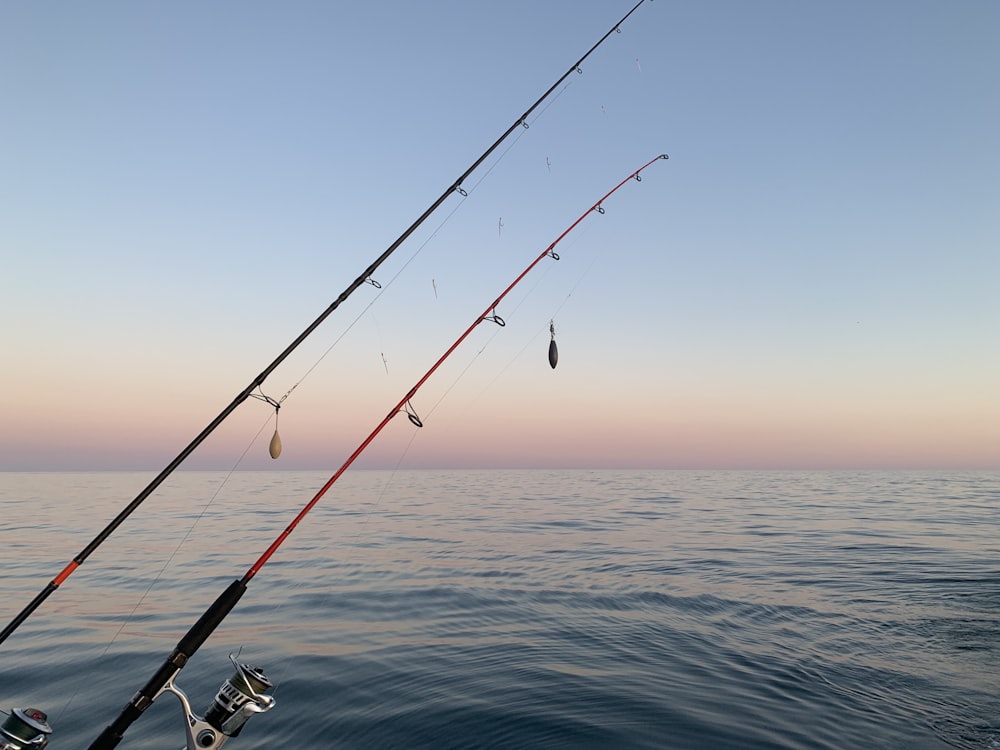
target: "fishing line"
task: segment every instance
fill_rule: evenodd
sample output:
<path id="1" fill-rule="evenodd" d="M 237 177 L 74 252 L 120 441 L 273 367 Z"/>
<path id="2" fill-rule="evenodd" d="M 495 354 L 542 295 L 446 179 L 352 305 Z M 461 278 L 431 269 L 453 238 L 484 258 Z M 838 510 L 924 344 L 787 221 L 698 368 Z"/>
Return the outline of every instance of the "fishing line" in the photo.
<path id="1" fill-rule="evenodd" d="M 530 126 L 537 122 L 544 114 L 563 94 L 573 84 L 571 79 L 554 97 L 543 106 L 530 122 L 523 125 L 522 129 L 509 145 L 499 153 L 487 169 L 469 188 L 459 190 L 460 199 L 436 227 L 394 274 L 384 283 L 369 281 L 378 291 L 344 330 L 288 390 L 277 402 L 278 406 L 282 405 L 295 389 L 304 382 L 392 285 L 399 277 L 437 236 L 464 204 L 466 200 L 491 174 L 526 133 Z M 261 400 L 271 401 L 265 397 Z M 250 395 L 261 399 L 255 394 Z"/>
<path id="2" fill-rule="evenodd" d="M 549 107 L 553 105 L 572 84 L 571 79 L 538 113 L 532 121 L 524 125 L 521 131 L 514 139 L 499 155 L 481 176 L 473 183 L 472 187 L 468 189 L 469 193 L 473 192 L 493 171 L 500 163 L 509 152 L 527 132 L 531 125 L 538 121 Z"/>
<path id="3" fill-rule="evenodd" d="M 552 329 L 554 319 L 565 306 L 576 290 L 593 268 L 598 258 L 598 253 L 591 251 L 589 264 L 579 276 L 566 295 L 550 316 L 550 323 L 545 325 L 536 333 L 527 339 L 523 347 L 500 368 L 470 404 L 475 404 L 483 398 L 511 367 L 515 362 L 519 360 L 539 336 Z M 425 418 L 429 418 L 464 377 L 480 357 L 501 332 L 502 327 L 497 327 L 477 351 L 469 359 L 463 368 L 425 413 Z M 537 290 L 555 267 L 553 263 L 545 267 L 539 275 L 504 317 L 508 320 L 514 319 L 519 310 Z M 570 249 L 578 247 L 582 238 L 574 238 L 570 243 Z M 603 215 L 606 211 L 599 203 L 594 210 Z M 418 432 L 414 432 L 406 447 L 407 452 Z M 637 174 L 636 179 L 642 181 Z"/>
<path id="4" fill-rule="evenodd" d="M 167 557 L 149 585 L 140 595 L 132 608 L 122 620 L 100 654 L 101 659 L 106 657 L 111 648 L 128 626 L 139 609 L 170 566 L 182 547 L 190 538 L 196 527 L 216 500 L 248 453 L 264 431 L 270 421 L 268 417 L 232 467 L 219 483 L 214 492 L 175 547 L 172 553 Z M 60 711 L 55 712 L 57 716 L 65 714 L 75 701 L 81 690 L 92 688 L 92 676 L 82 673 L 78 680 L 78 686 L 73 690 Z"/>
<path id="5" fill-rule="evenodd" d="M 527 339 L 521 349 L 512 356 L 494 375 L 471 401 L 470 406 L 475 405 L 485 396 L 510 368 L 514 363 L 518 361 L 537 340 L 541 336 L 552 330 L 554 320 L 566 305 L 583 280 L 588 276 L 598 259 L 598 253 L 591 251 L 589 264 L 579 276 L 563 299 L 549 316 L 550 323 L 544 325 L 534 334 Z M 427 412 L 428 418 L 452 391 L 458 383 L 500 332 L 498 327 L 482 346 L 469 360 L 466 365 Z M 550 264 L 541 273 L 530 288 L 526 290 L 505 318 L 512 319 L 526 302 L 531 297 L 555 266 Z M 582 238 L 576 238 L 571 242 L 570 249 L 578 246 Z M 602 207 L 600 213 L 605 213 Z"/>
<path id="6" fill-rule="evenodd" d="M 463 194 L 458 202 L 435 229 L 417 248 L 414 252 L 392 276 L 384 284 L 380 283 L 375 287 L 378 291 L 351 321 L 348 325 L 319 356 L 316 360 L 288 390 L 278 401 L 279 405 L 283 403 L 299 385 L 301 385 L 369 311 L 381 297 L 395 282 L 432 240 L 436 238 L 439 232 L 464 203 L 472 189 Z"/>
<path id="7" fill-rule="evenodd" d="M 478 350 L 470 357 L 465 365 L 459 372 L 448 387 L 443 391 L 439 397 L 426 412 L 427 417 L 431 416 L 437 408 L 459 383 L 479 358 L 500 333 L 503 327 L 499 325 L 488 337 Z M 537 288 L 543 278 L 549 273 L 553 266 L 549 265 L 545 268 L 539 278 L 530 289 L 511 310 L 513 312 L 505 314 L 505 319 L 512 318 L 518 311 L 532 291 Z M 414 432 L 407 446 L 407 451 L 418 433 Z M 508 370 L 509 364 L 504 367 L 502 371 Z M 491 383 L 498 379 L 498 374 Z"/>
<path id="8" fill-rule="evenodd" d="M 204 517 L 239 467 L 270 421 L 270 417 L 261 426 L 256 434 L 218 485 L 209 499 L 175 547 L 156 574 L 153 580 L 141 596 L 106 646 L 101 655 L 105 655 L 121 633 L 127 626 L 131 619 L 147 597 L 149 593 L 159 581 L 179 552 L 181 548 L 191 537 L 195 528 Z"/>
<path id="9" fill-rule="evenodd" d="M 497 327 L 468 361 L 465 366 L 457 375 L 451 383 L 442 393 L 427 412 L 428 417 L 434 413 L 437 408 L 459 383 L 479 358 L 502 331 L 502 327 Z M 510 313 L 505 313 L 505 319 L 512 319 L 531 293 L 537 288 L 541 281 L 551 270 L 554 266 L 548 265 L 531 289 L 527 291 L 516 305 L 512 308 Z M 483 390 L 471 403 L 475 404 L 485 393 L 509 368 L 513 361 L 512 359 L 500 370 Z M 531 342 L 521 350 L 522 354 Z M 520 357 L 520 352 L 514 359 Z"/>
<path id="10" fill-rule="evenodd" d="M 399 277 L 437 236 L 464 204 L 467 199 L 496 167 L 503 158 L 523 136 L 528 128 L 524 128 L 507 148 L 501 152 L 485 173 L 469 188 L 461 191 L 459 200 L 432 232 L 415 250 L 410 256 L 384 284 L 378 283 L 374 284 L 378 291 L 344 330 L 277 402 L 280 406 L 291 394 L 322 362 L 396 281 Z M 535 120 L 542 115 L 539 113 Z"/>
<path id="11" fill-rule="evenodd" d="M 499 369 L 471 402 L 473 404 L 477 403 L 509 369 L 527 350 L 534 342 L 539 334 L 537 333 L 528 338 L 524 346 Z M 528 288 L 507 317 L 513 318 L 530 296 L 532 296 L 550 272 L 554 266 L 549 265 L 536 280 L 532 287 Z M 499 332 L 495 330 L 494 334 L 472 359 L 466 369 L 474 362 L 487 346 Z M 561 306 L 556 308 L 556 312 L 560 310 Z M 546 331 L 546 327 L 539 330 Z M 555 313 L 550 318 L 555 318 Z"/>
<path id="12" fill-rule="evenodd" d="M 534 335 L 527 340 L 524 345 L 483 389 L 479 396 L 477 401 L 493 386 L 513 363 L 521 358 L 529 348 L 534 345 L 538 338 L 543 337 L 546 332 L 550 333 L 553 341 L 555 337 L 554 322 L 559 313 L 566 305 L 579 285 L 596 263 L 597 255 L 594 254 L 588 267 L 551 314 L 549 324 L 541 326 Z M 555 365 L 550 358 L 550 363 L 554 370 Z"/>
<path id="13" fill-rule="evenodd" d="M 573 84 L 571 79 L 554 97 L 543 106 L 529 123 L 525 123 L 516 137 L 499 153 L 486 170 L 470 187 L 458 190 L 460 197 L 456 204 L 435 228 L 410 256 L 384 284 L 369 279 L 368 283 L 375 287 L 378 291 L 360 311 L 352 321 L 330 345 L 285 393 L 277 402 L 278 406 L 282 405 L 295 389 L 302 384 L 395 282 L 399 277 L 437 236 L 463 206 L 467 199 L 497 167 L 526 133 L 530 126 L 537 122 L 544 114 L 563 94 Z M 254 393 L 250 395 L 261 399 Z M 264 396 L 262 400 L 271 401 Z"/>
<path id="14" fill-rule="evenodd" d="M 103 659 L 111 648 L 131 622 L 135 614 L 145 601 L 150 593 L 170 566 L 182 547 L 191 537 L 197 526 L 225 488 L 246 457 L 253 446 L 259 440 L 272 418 L 270 414 L 261 425 L 254 437 L 251 439 L 228 472 L 219 483 L 215 490 L 168 557 L 164 560 L 163 564 L 146 589 L 142 592 L 132 608 L 124 618 L 100 654 Z M 62 712 L 66 712 L 75 700 L 82 687 L 78 687 L 72 693 L 63 707 Z"/>
<path id="15" fill-rule="evenodd" d="M 437 236 L 464 204 L 466 200 L 494 170 L 525 134 L 530 127 L 527 123 L 521 131 L 505 149 L 501 151 L 485 172 L 467 189 L 461 192 L 459 201 L 445 216 L 430 235 L 421 243 L 406 261 L 386 283 L 374 283 L 375 288 L 379 290 L 344 330 L 288 390 L 277 402 L 277 406 L 282 405 L 295 389 L 304 382 L 392 285 L 399 277 Z M 557 99 L 573 84 L 570 80 L 556 95 L 553 99 L 544 106 L 529 124 L 534 124 Z M 259 398 L 255 393 L 250 395 Z M 435 296 L 437 291 L 435 286 Z"/>

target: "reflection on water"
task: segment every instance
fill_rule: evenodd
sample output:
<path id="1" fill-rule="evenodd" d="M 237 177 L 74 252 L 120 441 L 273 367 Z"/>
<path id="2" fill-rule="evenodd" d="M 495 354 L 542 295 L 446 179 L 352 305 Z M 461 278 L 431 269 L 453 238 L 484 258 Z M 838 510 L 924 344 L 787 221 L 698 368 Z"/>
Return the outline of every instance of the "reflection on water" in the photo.
<path id="1" fill-rule="evenodd" d="M 1000 473 L 491 471 L 348 472 L 251 583 L 247 594 L 177 680 L 202 709 L 229 670 L 227 653 L 240 649 L 276 682 L 277 709 L 253 721 L 231 747 L 262 748 L 281 743 L 307 747 L 994 748 L 1000 746 L 996 691 L 1000 586 L 995 535 L 1000 519 Z M 44 705 L 57 731 L 51 747 L 84 748 L 148 678 L 180 637 L 231 580 L 240 577 L 328 477 L 318 473 L 189 473 L 173 476 L 0 649 L 0 705 Z M 1 474 L 4 622 L 34 596 L 150 478 L 142 474 Z M 122 748 L 178 747 L 183 743 L 177 708 L 166 695 L 132 728 Z"/>

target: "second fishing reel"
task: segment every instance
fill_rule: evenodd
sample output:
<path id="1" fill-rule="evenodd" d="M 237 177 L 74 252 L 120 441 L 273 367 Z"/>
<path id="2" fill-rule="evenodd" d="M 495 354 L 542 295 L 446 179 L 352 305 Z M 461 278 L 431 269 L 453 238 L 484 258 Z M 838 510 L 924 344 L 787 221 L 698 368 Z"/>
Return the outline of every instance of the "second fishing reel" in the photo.
<path id="1" fill-rule="evenodd" d="M 217 750 L 230 738 L 238 736 L 246 722 L 254 715 L 268 711 L 275 706 L 275 698 L 265 693 L 273 686 L 261 669 L 245 664 L 238 663 L 234 657 L 229 655 L 236 672 L 222 684 L 203 719 L 195 714 L 186 695 L 170 680 L 161 691 L 173 693 L 180 701 L 184 712 L 187 741 L 186 750 Z"/>

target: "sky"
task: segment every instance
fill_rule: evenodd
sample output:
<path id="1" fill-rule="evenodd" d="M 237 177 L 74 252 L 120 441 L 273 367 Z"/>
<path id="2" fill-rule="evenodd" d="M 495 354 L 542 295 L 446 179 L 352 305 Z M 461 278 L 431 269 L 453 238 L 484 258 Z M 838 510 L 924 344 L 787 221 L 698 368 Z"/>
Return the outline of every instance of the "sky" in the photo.
<path id="1" fill-rule="evenodd" d="M 425 427 L 397 415 L 356 461 L 356 468 L 527 468 L 998 469 L 1000 465 L 1000 96 L 999 4 L 992 2 L 674 2 L 647 0 L 464 182 L 468 196 L 452 194 L 373 275 L 382 288 L 363 283 L 264 383 L 262 392 L 282 404 L 277 424 L 285 450 L 276 462 L 266 455 L 276 412 L 264 401 L 248 398 L 183 465 L 192 469 L 337 469 L 458 337 L 531 261 L 609 190 L 659 153 L 669 153 L 588 215 L 496 309 L 507 325 L 481 324 L 410 400 Z M 0 364 L 0 470 L 161 470 L 632 6 L 635 1 L 381 2 L 3 3 L 0 8 L 0 118 L 4 147 L 0 179 Z M 546 362 L 552 321 L 560 357 L 554 371 Z"/>

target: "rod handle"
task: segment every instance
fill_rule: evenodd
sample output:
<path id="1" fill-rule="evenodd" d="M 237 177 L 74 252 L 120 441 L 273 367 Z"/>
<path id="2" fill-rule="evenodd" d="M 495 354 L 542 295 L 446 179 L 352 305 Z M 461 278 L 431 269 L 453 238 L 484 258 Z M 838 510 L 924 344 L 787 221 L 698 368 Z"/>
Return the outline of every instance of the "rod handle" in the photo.
<path id="1" fill-rule="evenodd" d="M 90 745 L 89 750 L 111 750 L 117 746 L 132 723 L 139 718 L 168 683 L 179 671 L 234 607 L 248 588 L 243 580 L 234 580 L 181 639 L 171 654 L 142 689 L 137 692 L 112 723 L 106 727 L 96 740 Z"/>

